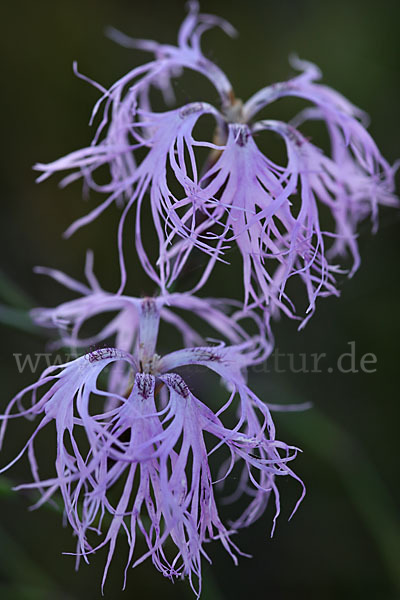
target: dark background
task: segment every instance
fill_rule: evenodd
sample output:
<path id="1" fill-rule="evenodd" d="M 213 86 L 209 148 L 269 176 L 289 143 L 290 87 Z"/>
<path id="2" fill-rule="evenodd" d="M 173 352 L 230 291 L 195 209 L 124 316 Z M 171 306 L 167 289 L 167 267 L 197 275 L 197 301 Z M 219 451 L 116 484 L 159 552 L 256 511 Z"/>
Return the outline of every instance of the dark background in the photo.
<path id="1" fill-rule="evenodd" d="M 204 565 L 204 600 L 250 597 L 282 599 L 391 599 L 400 598 L 400 531 L 397 510 L 400 495 L 398 471 L 398 341 L 400 336 L 398 263 L 400 255 L 399 210 L 384 210 L 379 233 L 374 237 L 366 224 L 361 230 L 362 267 L 352 280 L 343 280 L 341 299 L 321 300 L 316 314 L 303 332 L 297 333 L 295 324 L 284 319 L 274 327 L 280 353 L 328 353 L 320 373 L 252 373 L 252 384 L 261 397 L 272 402 L 312 400 L 315 408 L 303 414 L 275 415 L 279 437 L 304 448 L 295 468 L 307 485 L 307 497 L 291 522 L 286 522 L 299 492 L 295 482 L 281 481 L 282 513 L 274 538 L 269 539 L 272 509 L 255 525 L 236 539 L 242 551 L 253 553 L 254 559 L 242 559 L 237 569 L 217 544 L 210 548 L 213 566 Z M 0 289 L 2 322 L 14 319 L 3 304 L 23 305 L 20 294 L 12 301 L 9 280 L 21 287 L 32 305 L 51 306 L 73 296 L 51 281 L 31 273 L 36 264 L 54 266 L 81 280 L 86 247 L 96 250 L 96 271 L 105 287 L 111 290 L 117 283 L 114 230 L 119 214 L 113 210 L 66 242 L 60 235 L 73 220 L 88 210 L 82 203 L 79 184 L 59 191 L 56 177 L 37 187 L 31 167 L 37 161 L 46 162 L 91 142 L 87 121 L 98 92 L 72 75 L 72 60 L 78 59 L 80 71 L 107 86 L 148 56 L 120 48 L 103 36 L 105 26 L 112 25 L 133 36 L 173 42 L 184 13 L 184 2 L 82 0 L 25 2 L 7 2 L 2 5 L 0 114 L 2 138 L 0 169 L 2 208 L 0 241 L 3 273 Z M 387 159 L 393 163 L 400 155 L 399 79 L 400 55 L 398 2 L 332 1 L 203 0 L 201 9 L 226 17 L 240 31 L 239 39 L 231 40 L 220 31 L 211 31 L 204 40 L 205 53 L 225 69 L 239 97 L 245 98 L 264 85 L 293 75 L 287 59 L 291 51 L 318 64 L 324 73 L 324 82 L 343 93 L 372 116 L 370 130 Z M 106 553 L 101 553 L 75 573 L 72 558 L 61 555 L 74 547 L 69 529 L 62 529 L 60 515 L 45 509 L 29 514 L 30 497 L 10 492 L 8 479 L 1 482 L 0 491 L 0 597 L 15 600 L 100 598 L 100 579 Z M 170 584 L 148 563 L 130 573 L 127 592 L 121 592 L 121 572 L 126 550 L 122 542 L 105 589 L 105 598 L 191 598 L 187 583 Z M 19 374 L 12 353 L 45 352 L 45 337 L 6 326 L 2 328 L 1 362 L 2 406 L 34 376 L 27 372 Z M 326 371 L 354 340 L 357 360 L 367 352 L 378 356 L 376 373 Z M 240 297 L 240 263 L 233 257 L 232 270 L 216 273 L 206 291 L 208 295 Z M 22 422 L 13 427 L 1 465 L 18 451 L 32 426 Z M 131 290 L 135 295 L 153 291 L 137 263 L 131 270 Z M 189 79 L 176 90 L 182 101 L 196 100 L 202 85 Z M 13 481 L 28 481 L 30 476 L 26 462 L 5 475 Z M 43 456 L 53 455 L 53 439 L 41 443 Z M 270 115 L 289 118 L 289 107 L 282 106 Z"/>

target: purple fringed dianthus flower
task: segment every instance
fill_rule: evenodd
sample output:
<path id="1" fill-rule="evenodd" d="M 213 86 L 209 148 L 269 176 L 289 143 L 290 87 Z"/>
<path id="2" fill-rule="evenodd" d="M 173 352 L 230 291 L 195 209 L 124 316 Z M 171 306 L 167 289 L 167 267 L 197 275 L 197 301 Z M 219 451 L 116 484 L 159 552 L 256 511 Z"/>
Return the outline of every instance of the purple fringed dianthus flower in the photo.
<path id="1" fill-rule="evenodd" d="M 42 495 L 36 507 L 50 500 L 55 492 L 61 492 L 65 508 L 65 515 L 77 538 L 77 564 L 102 547 L 109 546 L 103 585 L 115 550 L 119 534 L 125 535 L 128 545 L 127 569 L 150 557 L 156 567 L 168 578 L 187 576 L 195 593 L 201 595 L 201 559 L 210 560 L 205 548 L 206 541 L 219 540 L 235 562 L 240 551 L 231 539 L 236 530 L 253 522 L 262 515 L 271 494 L 275 497 L 275 522 L 280 510 L 277 477 L 288 475 L 300 481 L 289 466 L 299 449 L 277 440 L 269 407 L 252 392 L 246 381 L 246 369 L 265 360 L 271 349 L 264 332 L 249 338 L 235 318 L 230 318 L 209 301 L 177 294 L 165 297 L 139 299 L 108 294 L 98 289 L 93 291 L 58 272 L 50 272 L 57 279 L 84 294 L 83 298 L 66 303 L 55 309 L 37 309 L 34 317 L 42 324 L 73 327 L 64 340 L 79 343 L 79 329 L 86 319 L 104 311 L 118 311 L 116 316 L 95 338 L 115 337 L 125 348 L 107 346 L 93 350 L 65 364 L 47 368 L 37 382 L 22 391 L 11 401 L 2 417 L 0 437 L 2 443 L 8 421 L 19 416 L 40 418 L 39 424 L 17 457 L 1 470 L 8 469 L 27 451 L 34 479 L 33 483 L 21 485 L 16 489 L 38 489 Z M 214 326 L 218 334 L 234 343 L 217 342 L 181 349 L 161 356 L 155 353 L 160 320 L 169 320 L 189 340 L 196 341 L 198 334 L 181 320 L 170 319 L 175 310 L 182 307 Z M 209 397 L 205 403 L 197 397 L 180 372 L 183 367 L 193 370 L 201 367 L 218 375 L 227 390 L 226 402 Z M 54 423 L 57 436 L 56 475 L 41 480 L 34 445 L 38 432 Z M 247 507 L 230 523 L 224 524 L 217 508 L 215 489 L 227 480 L 232 471 L 239 473 L 231 499 L 247 497 Z M 108 368 L 122 363 L 124 389 L 103 382 Z M 222 455 L 223 465 L 213 474 L 213 453 Z M 234 406 L 236 410 L 236 422 L 226 416 Z M 31 403 L 24 407 L 23 399 L 31 395 Z M 94 286 L 93 272 L 87 272 Z"/>
<path id="2" fill-rule="evenodd" d="M 358 224 L 369 215 L 376 230 L 378 205 L 397 205 L 393 183 L 394 168 L 387 163 L 363 125 L 363 113 L 337 92 L 319 83 L 320 70 L 310 63 L 293 58 L 292 65 L 302 73 L 291 79 L 263 88 L 244 103 L 235 97 L 231 83 L 221 69 L 204 56 L 200 44 L 203 33 L 211 27 L 220 26 L 231 36 L 234 29 L 223 20 L 210 15 L 199 14 L 197 2 L 189 2 L 190 10 L 179 31 L 177 46 L 133 39 L 112 30 L 110 36 L 123 45 L 151 52 L 155 59 L 129 72 L 108 89 L 100 88 L 103 94 L 93 110 L 93 118 L 103 109 L 101 121 L 91 145 L 47 165 L 35 165 L 42 173 L 40 181 L 59 170 L 79 169 L 64 180 L 64 184 L 82 176 L 87 186 L 108 195 L 105 201 L 70 227 L 68 235 L 97 217 L 111 204 L 123 199 L 125 203 L 119 226 L 118 240 L 122 275 L 121 290 L 125 287 L 126 275 L 122 244 L 124 224 L 131 207 L 136 206 L 135 244 L 143 267 L 164 293 L 177 279 L 194 247 L 204 252 L 207 263 L 193 291 L 197 291 L 207 280 L 217 261 L 225 261 L 226 249 L 235 243 L 243 259 L 244 300 L 247 305 L 267 308 L 275 314 L 282 311 L 294 318 L 297 312 L 286 282 L 295 275 L 304 283 L 307 297 L 307 319 L 314 313 L 317 296 L 338 295 L 336 276 L 346 271 L 337 262 L 349 253 L 353 261 L 350 276 L 357 268 L 360 261 L 356 240 Z M 216 107 L 204 102 L 194 102 L 166 112 L 153 112 L 150 99 L 150 88 L 158 87 L 169 105 L 175 100 L 170 81 L 180 75 L 185 68 L 207 77 L 219 95 L 220 105 Z M 312 107 L 304 110 L 289 123 L 272 120 L 256 120 L 261 109 L 284 97 L 296 97 L 310 102 Z M 149 203 L 159 242 L 158 264 L 151 264 L 141 233 L 141 214 Z M 300 130 L 305 122 L 318 119 L 325 123 L 331 147 L 325 152 L 314 145 Z M 279 165 L 261 151 L 260 141 L 264 132 L 272 132 L 284 141 L 287 161 Z M 196 139 L 194 129 L 204 115 L 210 115 L 215 121 L 215 136 L 211 139 Z M 110 179 L 105 185 L 95 182 L 96 169 L 109 165 Z M 332 228 L 321 226 L 320 210 L 331 212 Z M 202 165 L 197 152 L 209 148 L 209 158 Z M 138 163 L 136 155 L 146 150 L 145 158 Z"/>
<path id="3" fill-rule="evenodd" d="M 38 266 L 35 271 L 40 274 L 48 275 L 69 289 L 80 294 L 79 298 L 64 303 L 55 308 L 38 308 L 31 311 L 32 318 L 39 326 L 57 330 L 60 338 L 49 345 L 53 349 L 70 346 L 76 353 L 79 349 L 94 348 L 106 341 L 121 350 L 129 352 L 138 352 L 139 336 L 139 324 L 141 300 L 129 296 L 107 292 L 102 289 L 93 271 L 93 253 L 88 251 L 85 269 L 87 284 L 82 283 L 56 270 Z M 156 301 L 162 322 L 172 327 L 180 334 L 184 347 L 198 346 L 205 344 L 205 335 L 200 333 L 194 325 L 189 323 L 180 313 L 192 314 L 200 318 L 203 326 L 208 326 L 211 334 L 232 344 L 238 344 L 249 339 L 248 330 L 253 322 L 253 330 L 264 337 L 265 356 L 272 350 L 273 344 L 271 329 L 265 327 L 260 318 L 254 311 L 245 311 L 240 303 L 226 299 L 204 299 L 186 293 L 182 294 L 169 294 L 158 297 Z M 110 367 L 109 390 L 123 393 L 127 386 L 127 377 L 126 364 L 119 362 Z M 91 333 L 83 335 L 82 331 L 87 322 L 101 314 L 110 315 L 109 322 L 101 327 Z"/>

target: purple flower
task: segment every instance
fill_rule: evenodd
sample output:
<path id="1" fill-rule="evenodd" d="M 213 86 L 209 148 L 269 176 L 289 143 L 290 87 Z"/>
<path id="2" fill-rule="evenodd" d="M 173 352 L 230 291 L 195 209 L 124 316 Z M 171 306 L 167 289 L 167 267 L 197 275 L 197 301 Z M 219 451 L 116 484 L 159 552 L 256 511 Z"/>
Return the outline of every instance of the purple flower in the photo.
<path id="1" fill-rule="evenodd" d="M 296 316 L 296 309 L 286 284 L 295 275 L 304 283 L 307 297 L 307 320 L 314 313 L 317 296 L 338 295 L 336 275 L 346 271 L 336 262 L 348 254 L 352 257 L 351 276 L 360 263 L 356 239 L 359 222 L 370 215 L 376 230 L 378 205 L 397 205 L 393 181 L 394 169 L 386 162 L 363 125 L 364 114 L 337 92 L 317 82 L 321 75 L 316 66 L 293 58 L 292 65 L 302 73 L 287 81 L 274 84 L 259 91 L 244 103 L 235 98 L 231 84 L 223 72 L 203 55 L 200 45 L 202 33 L 216 24 L 232 35 L 235 31 L 224 21 L 214 16 L 199 14 L 197 2 L 191 2 L 189 12 L 180 29 L 177 46 L 159 44 L 153 41 L 133 40 L 112 30 L 111 36 L 125 46 L 139 48 L 154 54 L 154 60 L 134 69 L 107 90 L 102 88 L 102 95 L 93 112 L 93 117 L 103 108 L 102 118 L 91 145 L 47 165 L 35 165 L 44 179 L 58 170 L 79 169 L 67 177 L 65 183 L 82 176 L 87 186 L 108 195 L 105 201 L 70 227 L 67 235 L 93 220 L 111 204 L 123 200 L 124 206 L 118 231 L 121 271 L 121 291 L 125 287 L 126 276 L 122 244 L 125 222 L 132 205 L 136 207 L 135 239 L 138 255 L 146 272 L 165 292 L 178 277 L 195 247 L 203 251 L 207 263 L 193 291 L 197 291 L 207 280 L 217 261 L 225 261 L 225 250 L 235 243 L 243 259 L 244 303 Z M 186 67 L 209 78 L 219 95 L 220 107 L 197 101 L 162 113 L 152 111 L 149 95 L 152 86 L 160 88 L 169 104 L 174 101 L 170 80 L 179 76 Z M 260 110 L 281 98 L 291 96 L 309 101 L 313 107 L 306 109 L 289 124 L 274 120 L 255 120 Z M 142 204 L 149 204 L 159 242 L 158 264 L 151 263 L 141 232 Z M 329 133 L 330 149 L 325 152 L 315 146 L 299 129 L 306 121 L 320 119 Z M 264 132 L 272 132 L 284 141 L 288 161 L 279 164 L 271 160 L 260 148 Z M 216 121 L 214 139 L 195 139 L 193 130 L 203 115 L 209 115 Z M 106 163 L 111 170 L 108 184 L 97 184 L 95 171 Z M 321 227 L 320 210 L 331 213 L 332 227 Z M 203 147 L 209 148 L 210 153 L 205 165 L 200 163 L 198 152 Z M 147 152 L 141 163 L 136 160 L 136 151 Z"/>
<path id="2" fill-rule="evenodd" d="M 106 340 L 112 339 L 116 346 L 124 350 L 131 351 L 136 348 L 138 336 L 141 299 L 104 291 L 93 272 L 93 253 L 88 250 L 85 269 L 86 285 L 55 269 L 44 267 L 36 267 L 34 272 L 49 276 L 67 288 L 79 294 L 80 298 L 66 302 L 54 308 L 36 308 L 31 311 L 31 316 L 38 325 L 48 328 L 57 328 L 61 340 L 52 343 L 53 348 L 65 346 L 82 348 L 94 345 Z M 244 310 L 242 303 L 229 299 L 203 298 L 187 293 L 170 293 L 154 298 L 160 311 L 161 319 L 178 330 L 181 335 L 185 347 L 203 344 L 206 338 L 172 308 L 197 315 L 209 326 L 213 335 L 225 339 L 233 345 L 249 338 L 250 321 L 254 324 L 253 331 L 265 339 L 266 348 L 272 350 L 273 341 L 271 331 L 254 311 Z M 80 332 L 86 321 L 99 314 L 111 312 L 110 322 L 88 337 L 82 337 Z M 245 320 L 249 321 L 245 324 L 240 324 Z"/>
<path id="3" fill-rule="evenodd" d="M 116 318 L 102 332 L 120 339 L 124 327 L 129 325 L 128 308 L 135 314 L 127 338 L 133 347 L 131 351 L 110 346 L 93 350 L 70 362 L 47 368 L 37 382 L 22 391 L 11 401 L 2 417 L 0 437 L 2 443 L 8 421 L 19 416 L 40 417 L 39 423 L 18 456 L 1 471 L 7 469 L 27 452 L 35 482 L 22 485 L 16 489 L 38 489 L 42 496 L 35 506 L 45 504 L 58 490 L 62 494 L 66 517 L 77 538 L 77 563 L 102 547 L 108 545 L 108 555 L 104 572 L 103 585 L 116 547 L 118 534 L 125 535 L 129 546 L 126 569 L 150 557 L 156 567 L 167 577 L 187 576 L 195 593 L 201 595 L 201 559 L 210 560 L 204 544 L 211 540 L 219 540 L 236 563 L 239 552 L 231 537 L 238 528 L 249 525 L 261 516 L 272 493 L 275 499 L 275 522 L 280 510 L 277 477 L 288 475 L 301 482 L 289 467 L 298 450 L 276 439 L 269 407 L 252 392 L 246 383 L 246 369 L 265 360 L 270 350 L 264 334 L 252 337 L 245 336 L 236 321 L 229 324 L 225 315 L 216 321 L 217 333 L 236 338 L 237 343 L 227 345 L 222 341 L 175 351 L 161 356 L 155 352 L 160 321 L 179 306 L 213 324 L 217 309 L 206 301 L 179 295 L 141 300 L 86 290 L 84 298 L 67 303 L 52 311 L 41 310 L 36 316 L 43 322 L 73 323 L 73 339 L 79 340 L 79 324 L 94 314 L 112 309 L 119 311 Z M 218 374 L 227 391 L 227 401 L 209 398 L 206 403 L 199 400 L 179 372 L 183 367 L 193 376 L 199 367 Z M 232 523 L 224 524 L 218 510 L 215 496 L 216 480 L 223 483 L 233 471 L 240 474 L 231 499 L 247 497 L 247 506 Z M 40 431 L 52 423 L 56 426 L 57 440 L 54 477 L 41 479 L 33 445 Z M 107 367 L 123 364 L 125 390 L 110 389 L 107 380 Z M 223 456 L 223 471 L 213 474 L 213 453 Z M 137 535 L 142 537 L 147 548 L 140 556 L 135 555 Z M 24 409 L 23 399 L 30 394 L 32 402 Z M 79 283 L 64 279 L 72 287 L 79 288 Z M 236 421 L 232 423 L 232 413 L 233 406 L 236 410 Z M 53 272 L 60 280 L 66 277 Z"/>
<path id="4" fill-rule="evenodd" d="M 32 319 L 42 327 L 57 329 L 60 338 L 51 343 L 50 348 L 70 347 L 76 350 L 94 348 L 105 342 L 123 351 L 137 354 L 140 336 L 141 299 L 124 295 L 117 295 L 104 291 L 101 287 L 93 271 L 93 254 L 88 251 L 85 272 L 88 285 L 83 284 L 56 270 L 37 266 L 35 272 L 50 276 L 66 287 L 80 294 L 79 298 L 64 303 L 54 308 L 36 308 L 31 311 Z M 207 334 L 201 333 L 181 312 L 201 319 L 204 330 L 209 332 L 213 339 L 224 339 L 230 344 L 238 344 L 249 339 L 248 330 L 253 330 L 263 340 L 265 357 L 273 350 L 273 340 L 271 331 L 253 311 L 245 311 L 240 303 L 226 299 L 203 299 L 187 293 L 181 294 L 176 293 L 158 296 L 154 300 L 162 322 L 176 330 L 180 334 L 184 347 L 199 346 L 207 343 Z M 125 362 L 119 361 L 112 364 L 108 383 L 110 391 L 122 394 L 127 387 L 130 375 Z M 98 329 L 92 327 L 91 335 L 83 336 L 82 331 L 87 323 L 100 314 L 110 316 L 109 321 Z"/>

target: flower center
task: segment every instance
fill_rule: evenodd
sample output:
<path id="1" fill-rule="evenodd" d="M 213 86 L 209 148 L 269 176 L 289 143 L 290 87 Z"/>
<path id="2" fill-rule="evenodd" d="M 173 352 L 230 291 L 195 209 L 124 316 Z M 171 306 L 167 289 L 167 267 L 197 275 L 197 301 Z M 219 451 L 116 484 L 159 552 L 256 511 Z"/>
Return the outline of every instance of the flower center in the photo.
<path id="1" fill-rule="evenodd" d="M 224 107 L 223 112 L 224 117 L 228 123 L 245 123 L 246 121 L 243 112 L 243 102 L 240 98 L 236 98 L 233 94 L 230 104 Z"/>
<path id="2" fill-rule="evenodd" d="M 140 372 L 148 374 L 157 375 L 158 373 L 158 366 L 161 356 L 155 353 L 150 357 L 145 359 L 140 360 Z"/>

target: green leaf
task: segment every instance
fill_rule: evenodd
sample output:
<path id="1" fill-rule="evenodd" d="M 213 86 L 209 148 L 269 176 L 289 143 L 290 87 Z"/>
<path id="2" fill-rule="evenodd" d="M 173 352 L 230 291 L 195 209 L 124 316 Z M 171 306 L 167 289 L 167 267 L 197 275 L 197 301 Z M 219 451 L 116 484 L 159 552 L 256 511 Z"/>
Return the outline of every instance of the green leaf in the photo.
<path id="1" fill-rule="evenodd" d="M 3 272 L 0 269 L 0 298 L 6 303 L 16 308 L 25 309 L 30 309 L 34 304 L 31 298 L 16 284 Z"/>
<path id="2" fill-rule="evenodd" d="M 214 577 L 212 573 L 212 567 L 207 567 L 203 569 L 202 582 L 202 594 L 201 596 L 202 600 L 223 600 L 221 593 L 218 587 Z"/>
<path id="3" fill-rule="evenodd" d="M 25 332 L 38 334 L 39 335 L 43 335 L 43 330 L 34 324 L 27 310 L 20 309 L 18 308 L 14 308 L 0 304 L 0 323 L 7 326 L 18 329 Z"/>
<path id="4" fill-rule="evenodd" d="M 299 439 L 301 447 L 315 454 L 334 468 L 348 493 L 350 498 L 368 530 L 374 539 L 386 567 L 387 572 L 396 588 L 400 591 L 400 571 L 399 567 L 400 549 L 400 521 L 394 501 L 378 470 L 366 454 L 360 442 L 343 428 L 317 409 L 313 409 L 303 413 L 281 414 L 279 419 L 282 426 Z"/>
<path id="5" fill-rule="evenodd" d="M 15 493 L 12 488 L 13 487 L 13 483 L 7 478 L 1 475 L 0 480 L 0 498 L 7 497 L 14 495 Z"/>

